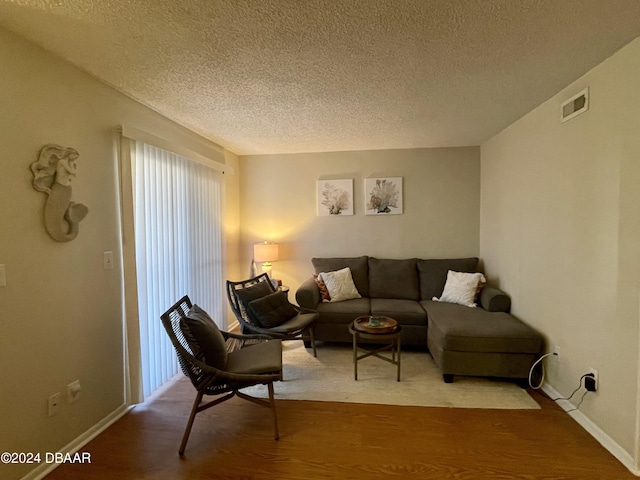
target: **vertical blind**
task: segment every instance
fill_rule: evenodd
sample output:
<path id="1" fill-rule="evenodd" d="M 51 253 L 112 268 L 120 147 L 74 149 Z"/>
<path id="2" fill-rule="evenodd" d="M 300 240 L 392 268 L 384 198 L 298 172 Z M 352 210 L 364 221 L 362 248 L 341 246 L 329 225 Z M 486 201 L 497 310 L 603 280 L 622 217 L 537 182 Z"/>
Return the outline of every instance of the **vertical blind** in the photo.
<path id="1" fill-rule="evenodd" d="M 192 301 L 205 309 L 218 324 L 223 321 L 224 294 L 223 278 L 221 205 L 223 184 L 220 172 L 179 155 L 136 140 L 132 163 L 135 245 L 143 393 L 146 397 L 179 371 L 176 355 L 160 320 L 160 315 L 184 295 L 189 295 Z"/>

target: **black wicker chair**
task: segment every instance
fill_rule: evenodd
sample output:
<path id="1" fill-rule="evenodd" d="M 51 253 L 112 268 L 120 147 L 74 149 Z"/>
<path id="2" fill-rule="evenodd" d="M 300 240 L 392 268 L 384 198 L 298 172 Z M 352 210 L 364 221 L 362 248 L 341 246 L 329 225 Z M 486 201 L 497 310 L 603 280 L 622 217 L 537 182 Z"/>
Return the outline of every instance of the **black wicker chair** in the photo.
<path id="1" fill-rule="evenodd" d="M 263 328 L 250 313 L 241 298 L 242 294 L 251 288 L 258 286 L 262 291 L 273 293 L 277 291 L 269 279 L 268 274 L 264 273 L 250 279 L 236 282 L 227 281 L 227 296 L 232 310 L 240 324 L 243 333 L 267 335 L 275 339 L 288 340 L 302 340 L 307 348 L 311 347 L 315 358 L 317 355 L 314 334 L 314 323 L 319 315 L 314 311 L 301 308 L 295 305 L 290 305 L 298 312 L 296 316 L 277 326 L 270 328 Z"/>
<path id="2" fill-rule="evenodd" d="M 188 315 L 193 305 L 188 296 L 184 296 L 161 316 L 161 320 L 174 347 L 182 370 L 191 381 L 197 393 L 178 453 L 183 455 L 196 414 L 235 396 L 248 400 L 271 409 L 276 441 L 279 435 L 274 395 L 273 382 L 282 379 L 282 346 L 280 341 L 264 335 L 238 335 L 221 331 L 228 356 L 227 369 L 223 370 L 211 366 L 196 358 L 197 353 L 193 338 L 187 339 L 184 332 L 182 319 Z M 264 383 L 268 386 L 269 400 L 259 399 L 240 392 L 241 388 Z M 219 396 L 223 396 L 201 404 L 205 395 Z"/>

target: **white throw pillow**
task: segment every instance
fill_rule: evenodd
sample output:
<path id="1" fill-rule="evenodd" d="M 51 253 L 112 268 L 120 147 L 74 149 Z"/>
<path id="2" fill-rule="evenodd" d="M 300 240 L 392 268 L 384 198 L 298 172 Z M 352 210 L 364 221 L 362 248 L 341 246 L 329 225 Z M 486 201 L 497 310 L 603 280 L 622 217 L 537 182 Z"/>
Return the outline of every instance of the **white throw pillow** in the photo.
<path id="1" fill-rule="evenodd" d="M 324 281 L 330 296 L 330 302 L 337 302 L 361 297 L 354 284 L 350 268 L 348 267 L 337 271 L 319 273 L 320 278 Z"/>
<path id="2" fill-rule="evenodd" d="M 457 272 L 449 270 L 447 276 L 447 280 L 442 294 L 440 298 L 434 297 L 432 300 L 459 304 L 470 307 L 476 307 L 476 299 L 480 290 L 486 281 L 485 276 L 481 273 L 471 273 Z"/>

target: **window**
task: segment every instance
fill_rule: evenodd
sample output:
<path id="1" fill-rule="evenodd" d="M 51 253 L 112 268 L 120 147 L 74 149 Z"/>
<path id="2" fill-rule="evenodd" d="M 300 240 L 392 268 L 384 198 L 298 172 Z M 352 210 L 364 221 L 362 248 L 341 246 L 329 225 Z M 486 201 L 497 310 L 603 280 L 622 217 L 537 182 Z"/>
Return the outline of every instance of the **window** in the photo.
<path id="1" fill-rule="evenodd" d="M 134 373 L 131 380 L 141 384 L 142 394 L 145 398 L 179 371 L 179 367 L 174 350 L 160 320 L 160 315 L 185 294 L 209 313 L 223 330 L 226 304 L 224 299 L 221 206 L 223 195 L 222 172 L 167 150 L 136 140 L 122 143 L 127 147 L 130 164 L 132 224 L 135 241 L 135 284 L 137 292 L 137 335 L 131 335 L 132 325 L 127 325 L 130 372 L 139 370 L 141 377 Z M 128 278 L 132 281 L 131 266 L 127 264 L 125 251 L 125 270 L 129 270 Z M 133 401 L 142 401 L 139 391 Z M 139 366 L 131 361 L 139 357 Z M 128 169 L 123 167 L 123 187 L 125 173 Z M 128 227 L 125 222 L 125 238 Z M 137 342 L 140 352 L 135 351 Z"/>

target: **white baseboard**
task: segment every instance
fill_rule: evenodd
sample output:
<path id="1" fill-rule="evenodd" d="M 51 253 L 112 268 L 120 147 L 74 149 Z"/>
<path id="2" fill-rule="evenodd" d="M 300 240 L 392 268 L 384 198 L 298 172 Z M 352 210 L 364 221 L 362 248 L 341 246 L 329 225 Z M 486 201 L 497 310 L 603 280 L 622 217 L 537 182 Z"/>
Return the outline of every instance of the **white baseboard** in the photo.
<path id="1" fill-rule="evenodd" d="M 106 417 L 62 448 L 58 452 L 74 454 L 114 423 L 131 410 L 133 406 L 122 405 Z M 41 480 L 61 464 L 55 463 L 41 463 L 39 466 L 20 479 L 23 480 Z"/>
<path id="2" fill-rule="evenodd" d="M 240 330 L 240 325 L 238 321 L 236 320 L 232 320 L 234 321 L 230 323 L 227 329 L 230 332 L 237 333 L 241 333 Z"/>
<path id="3" fill-rule="evenodd" d="M 640 470 L 632 456 L 608 435 L 579 410 L 568 412 L 576 406 L 565 400 L 559 400 L 555 402 L 590 434 L 606 449 L 613 455 L 633 474 L 640 477 Z M 551 398 L 558 398 L 563 396 L 546 382 L 542 385 L 542 391 Z"/>

